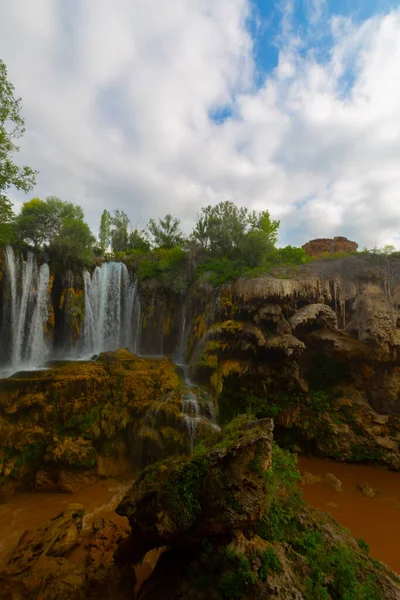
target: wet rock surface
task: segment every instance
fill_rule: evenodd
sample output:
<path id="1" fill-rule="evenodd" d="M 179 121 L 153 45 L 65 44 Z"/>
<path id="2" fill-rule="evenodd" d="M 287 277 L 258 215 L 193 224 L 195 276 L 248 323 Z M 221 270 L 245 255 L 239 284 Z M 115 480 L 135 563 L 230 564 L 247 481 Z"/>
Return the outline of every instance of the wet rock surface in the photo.
<path id="1" fill-rule="evenodd" d="M 74 551 L 84 544 L 82 536 L 82 524 L 85 508 L 81 505 L 70 505 L 64 512 L 54 517 L 50 522 L 36 530 L 25 532 L 0 575 L 0 598 L 6 600 L 55 600 L 82 600 L 86 599 L 113 600 L 122 600 L 129 597 L 133 598 L 135 579 L 133 569 L 117 567 L 114 562 L 114 553 L 121 542 L 129 536 L 129 525 L 116 518 L 99 518 L 94 521 L 91 534 L 85 545 L 86 560 L 75 560 Z"/>

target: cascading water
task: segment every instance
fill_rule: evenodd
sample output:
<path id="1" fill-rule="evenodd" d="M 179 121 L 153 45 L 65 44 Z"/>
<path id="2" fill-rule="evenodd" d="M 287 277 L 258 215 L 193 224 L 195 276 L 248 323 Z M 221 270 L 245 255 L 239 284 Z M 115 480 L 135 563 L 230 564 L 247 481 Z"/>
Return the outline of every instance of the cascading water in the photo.
<path id="1" fill-rule="evenodd" d="M 141 297 L 137 289 L 137 280 L 136 283 L 136 291 L 134 296 L 133 307 L 133 315 L 134 323 L 133 332 L 134 336 L 133 349 L 133 353 L 137 355 L 141 354 L 140 353 L 141 339 L 142 321 L 141 302 Z"/>
<path id="2" fill-rule="evenodd" d="M 134 348 L 134 343 L 132 325 L 132 313 L 138 286 L 135 281 L 131 282 L 127 268 L 123 263 L 109 262 L 95 269 L 92 276 L 85 270 L 84 275 L 85 303 L 85 315 L 81 345 L 81 349 L 84 355 L 89 356 L 105 351 L 111 351 L 121 347 L 127 347 Z"/>
<path id="3" fill-rule="evenodd" d="M 16 255 L 11 247 L 7 247 L 5 252 L 6 260 L 6 284 L 9 290 L 9 295 L 4 307 L 5 326 L 1 336 L 2 347 L 1 352 L 5 367 L 2 375 L 9 375 L 19 370 L 38 367 L 47 359 L 49 346 L 46 334 L 46 325 L 50 312 L 50 275 L 49 266 L 45 263 L 38 269 L 33 253 L 28 253 L 26 261 Z"/>

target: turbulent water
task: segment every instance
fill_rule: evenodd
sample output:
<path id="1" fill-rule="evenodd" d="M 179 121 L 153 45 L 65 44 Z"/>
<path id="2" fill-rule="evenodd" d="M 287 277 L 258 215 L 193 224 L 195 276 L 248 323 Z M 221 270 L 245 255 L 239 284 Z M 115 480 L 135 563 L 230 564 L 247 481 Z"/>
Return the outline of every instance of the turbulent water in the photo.
<path id="1" fill-rule="evenodd" d="M 7 293 L 5 296 L 3 329 L 1 333 L 1 355 L 3 367 L 1 374 L 5 375 L 24 368 L 35 368 L 40 366 L 47 358 L 50 348 L 46 333 L 51 307 L 50 282 L 50 272 L 48 264 L 44 263 L 39 268 L 35 258 L 32 253 L 28 253 L 26 260 L 16 256 L 12 248 L 7 246 L 6 253 L 6 267 L 5 276 Z"/>

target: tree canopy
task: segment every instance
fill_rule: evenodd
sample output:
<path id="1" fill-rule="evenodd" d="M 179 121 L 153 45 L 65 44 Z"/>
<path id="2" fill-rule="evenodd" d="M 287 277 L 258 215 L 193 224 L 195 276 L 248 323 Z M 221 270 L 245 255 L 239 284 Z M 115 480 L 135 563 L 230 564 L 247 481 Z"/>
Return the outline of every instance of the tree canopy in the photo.
<path id="1" fill-rule="evenodd" d="M 24 121 L 21 115 L 21 99 L 14 96 L 14 86 L 8 81 L 6 65 L 0 58 L 0 243 L 5 244 L 12 240 L 12 229 L 10 225 L 13 219 L 12 205 L 6 195 L 7 190 L 11 187 L 27 192 L 33 188 L 37 172 L 26 166 L 20 167 L 13 162 L 13 154 L 18 152 L 19 148 L 16 143 L 17 139 L 21 138 L 25 130 Z"/>
<path id="2" fill-rule="evenodd" d="M 184 240 L 184 237 L 180 228 L 180 220 L 171 216 L 171 214 L 167 214 L 164 219 L 160 218 L 157 223 L 154 219 L 150 219 L 148 227 L 148 230 L 152 240 L 153 245 L 158 248 L 169 249 L 182 245 Z"/>

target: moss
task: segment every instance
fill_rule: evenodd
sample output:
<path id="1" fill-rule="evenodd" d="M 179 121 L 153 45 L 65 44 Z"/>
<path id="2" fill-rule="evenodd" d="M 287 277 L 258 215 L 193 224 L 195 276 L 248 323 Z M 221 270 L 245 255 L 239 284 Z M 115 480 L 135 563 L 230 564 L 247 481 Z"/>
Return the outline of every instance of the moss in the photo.
<path id="1" fill-rule="evenodd" d="M 187 527 L 198 517 L 201 512 L 201 507 L 197 497 L 198 493 L 201 489 L 204 478 L 208 470 L 208 462 L 204 457 L 199 457 L 183 464 L 178 470 L 175 479 L 169 485 L 169 494 L 177 523 L 183 527 Z"/>
<path id="2" fill-rule="evenodd" d="M 282 565 L 280 560 L 273 546 L 270 546 L 261 554 L 260 559 L 261 565 L 258 574 L 261 581 L 266 581 L 268 576 L 270 572 L 280 572 L 282 569 Z"/>
<path id="3" fill-rule="evenodd" d="M 51 451 L 51 440 L 69 438 L 73 441 L 82 438 L 92 450 L 81 455 L 85 465 L 93 464 L 98 453 L 102 453 L 102 447 L 130 425 L 137 423 L 154 403 L 160 402 L 172 390 L 179 387 L 180 382 L 174 365 L 166 359 L 158 360 L 139 359 L 124 349 L 111 353 L 103 353 L 96 362 L 57 363 L 53 369 L 3 381 L 0 391 L 0 452 L 11 453 L 16 461 L 29 467 L 32 462 L 29 457 L 30 450 L 38 445 L 44 449 L 39 462 L 45 452 Z M 59 464 L 70 462 L 70 458 L 60 450 L 57 460 Z M 14 477 L 19 478 L 21 470 L 18 466 L 14 468 Z M 5 470 L 13 467 L 5 463 Z M 4 473 L 0 465 L 0 475 Z"/>

